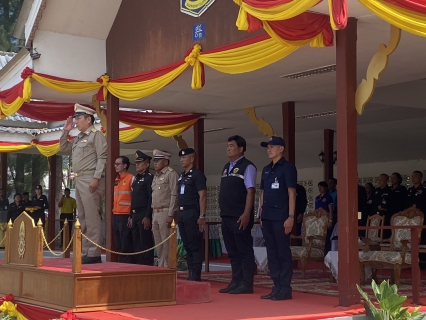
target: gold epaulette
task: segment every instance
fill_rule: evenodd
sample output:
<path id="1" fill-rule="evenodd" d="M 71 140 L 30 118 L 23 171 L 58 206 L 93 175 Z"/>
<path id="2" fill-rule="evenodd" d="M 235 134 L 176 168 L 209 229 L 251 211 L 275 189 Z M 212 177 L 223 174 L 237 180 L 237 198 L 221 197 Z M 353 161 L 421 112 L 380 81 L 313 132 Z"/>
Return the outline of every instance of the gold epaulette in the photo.
<path id="1" fill-rule="evenodd" d="M 174 172 L 174 169 L 170 167 L 168 167 L 168 170 L 172 172 L 173 170 Z"/>
<path id="2" fill-rule="evenodd" d="M 94 133 L 97 132 L 97 129 L 93 128 L 90 130 Z"/>

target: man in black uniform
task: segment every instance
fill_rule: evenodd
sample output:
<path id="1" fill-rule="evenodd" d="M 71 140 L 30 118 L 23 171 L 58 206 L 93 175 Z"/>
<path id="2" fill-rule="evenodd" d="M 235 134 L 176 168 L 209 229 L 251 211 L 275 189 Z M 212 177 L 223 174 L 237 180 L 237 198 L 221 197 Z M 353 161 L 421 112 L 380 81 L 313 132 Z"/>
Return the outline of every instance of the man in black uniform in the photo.
<path id="1" fill-rule="evenodd" d="M 388 211 L 389 199 L 391 193 L 391 189 L 388 185 L 389 180 L 389 176 L 386 174 L 380 174 L 378 181 L 378 186 L 375 191 L 373 196 L 374 208 L 375 212 L 380 214 L 380 215 L 385 217 L 385 226 L 390 226 L 390 216 Z M 384 230 L 384 238 L 390 238 L 391 234 L 391 230 Z"/>
<path id="2" fill-rule="evenodd" d="M 282 300 L 287 300 L 292 299 L 292 289 L 290 285 L 293 273 L 292 268 L 292 257 L 290 247 L 290 234 L 293 228 L 296 203 L 297 173 L 296 167 L 292 164 L 286 161 L 284 157 L 285 143 L 281 137 L 273 137 L 267 142 L 262 142 L 261 147 L 267 147 L 267 153 L 271 163 L 264 167 L 262 173 L 260 189 L 261 189 L 260 202 L 262 204 L 261 215 L 261 220 L 267 252 L 268 264 L 269 262 L 270 275 L 274 283 L 271 293 L 261 296 L 261 299 Z"/>
<path id="3" fill-rule="evenodd" d="M 149 171 L 151 157 L 138 150 L 135 155 L 135 163 L 137 174 L 134 179 L 132 184 L 131 211 L 132 239 L 134 252 L 144 251 L 145 250 L 154 247 L 153 236 L 151 227 L 152 213 L 151 205 L 152 201 L 152 190 L 151 188 L 153 176 Z M 149 251 L 135 256 L 135 261 L 137 264 L 148 265 L 154 265 L 154 250 Z"/>
<path id="4" fill-rule="evenodd" d="M 225 165 L 222 173 L 219 197 L 220 215 L 222 220 L 221 226 L 224 243 L 231 261 L 232 275 L 231 283 L 225 288 L 219 290 L 220 293 L 241 294 L 246 294 L 253 293 L 254 272 L 255 272 L 254 262 L 253 240 L 251 232 L 254 222 L 254 207 L 256 180 L 256 168 L 250 161 L 245 158 L 244 153 L 246 150 L 246 143 L 245 139 L 237 135 L 229 137 L 226 152 L 230 161 Z"/>
<path id="5" fill-rule="evenodd" d="M 412 186 L 408 191 L 406 208 L 413 207 L 413 206 L 417 208 L 425 214 L 426 214 L 426 189 L 422 183 L 423 177 L 423 173 L 420 171 L 414 171 L 411 178 Z M 426 253 L 420 253 L 419 255 L 420 265 L 421 269 L 426 269 Z M 421 235 L 421 244 L 426 244 L 426 232 L 423 228 Z M 423 224 L 426 224 L 425 220 Z"/>
<path id="6" fill-rule="evenodd" d="M 180 176 L 178 180 L 178 226 L 183 245 L 187 253 L 186 257 L 189 274 L 188 280 L 193 281 L 201 281 L 201 273 L 203 258 L 203 252 L 201 240 L 205 225 L 205 215 L 207 204 L 207 195 L 206 178 L 204 174 L 194 166 L 195 154 L 195 150 L 191 148 L 183 149 L 179 152 L 180 162 L 185 171 Z"/>

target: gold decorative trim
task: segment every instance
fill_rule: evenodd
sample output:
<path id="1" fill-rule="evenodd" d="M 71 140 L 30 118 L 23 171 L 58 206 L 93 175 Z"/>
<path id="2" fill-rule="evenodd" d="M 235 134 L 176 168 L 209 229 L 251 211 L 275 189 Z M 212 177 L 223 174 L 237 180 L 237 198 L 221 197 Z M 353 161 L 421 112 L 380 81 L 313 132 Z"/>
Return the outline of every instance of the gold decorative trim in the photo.
<path id="1" fill-rule="evenodd" d="M 269 138 L 273 136 L 277 136 L 274 132 L 273 127 L 267 122 L 262 118 L 258 119 L 256 115 L 255 108 L 253 107 L 249 107 L 251 108 L 247 108 L 243 109 L 246 114 L 249 115 L 250 120 L 257 126 L 260 132 Z"/>
<path id="2" fill-rule="evenodd" d="M 188 148 L 188 144 L 186 142 L 183 138 L 182 135 L 177 135 L 173 136 L 173 138 L 176 142 L 177 140 L 177 145 L 181 150 L 184 149 Z"/>
<path id="3" fill-rule="evenodd" d="M 101 109 L 100 104 L 100 102 L 96 99 L 96 95 L 93 95 L 92 100 L 92 104 L 94 107 L 96 111 L 98 118 L 100 119 L 101 125 L 104 131 L 104 135 L 106 135 L 107 131 L 107 119 L 105 110 Z"/>
<path id="4" fill-rule="evenodd" d="M 21 221 L 19 233 L 18 247 L 18 251 L 19 257 L 21 260 L 24 256 L 26 248 L 25 235 L 25 225 L 24 221 Z"/>
<path id="5" fill-rule="evenodd" d="M 363 79 L 359 85 L 356 91 L 355 98 L 355 107 L 358 113 L 358 114 L 362 115 L 364 111 L 365 106 L 371 98 L 373 94 L 375 89 L 376 81 L 379 80 L 381 73 L 384 71 L 388 64 L 389 56 L 395 51 L 399 44 L 401 36 L 401 29 L 391 25 L 390 32 L 390 39 L 388 45 L 380 44 L 378 52 L 374 55 L 370 62 L 367 70 L 366 79 Z"/>

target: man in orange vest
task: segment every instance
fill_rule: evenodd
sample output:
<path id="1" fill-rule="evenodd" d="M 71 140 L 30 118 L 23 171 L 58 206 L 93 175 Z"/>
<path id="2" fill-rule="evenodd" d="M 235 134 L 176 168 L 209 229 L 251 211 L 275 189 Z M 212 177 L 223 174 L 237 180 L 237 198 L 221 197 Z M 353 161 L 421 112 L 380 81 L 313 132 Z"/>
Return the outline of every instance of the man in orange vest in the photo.
<path id="1" fill-rule="evenodd" d="M 117 173 L 118 174 L 115 180 L 114 187 L 113 218 L 113 229 L 115 244 L 116 252 L 129 253 L 133 252 L 132 237 L 130 212 L 131 214 L 131 187 L 134 179 L 133 175 L 127 172 L 130 165 L 129 157 L 121 156 L 115 160 L 114 166 Z M 119 255 L 119 262 L 126 263 L 132 263 L 132 256 L 123 255 Z"/>

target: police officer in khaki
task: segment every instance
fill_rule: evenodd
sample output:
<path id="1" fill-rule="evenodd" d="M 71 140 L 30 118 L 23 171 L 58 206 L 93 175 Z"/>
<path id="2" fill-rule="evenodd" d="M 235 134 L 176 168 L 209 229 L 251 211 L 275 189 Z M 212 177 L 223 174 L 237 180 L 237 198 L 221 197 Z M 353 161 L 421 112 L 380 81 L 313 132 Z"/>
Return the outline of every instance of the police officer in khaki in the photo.
<path id="1" fill-rule="evenodd" d="M 75 113 L 73 117 L 68 117 L 63 129 L 65 129 L 60 139 L 60 151 L 72 151 L 72 159 L 76 190 L 76 197 L 78 212 L 78 217 L 81 224 L 81 230 L 86 236 L 97 244 L 101 244 L 101 221 L 100 210 L 101 202 L 105 189 L 105 181 L 103 173 L 107 157 L 107 143 L 103 134 L 94 127 L 94 116 L 95 111 L 91 109 L 75 103 Z M 82 240 L 83 264 L 101 263 L 101 250 L 83 238 Z M 73 118 L 77 128 L 80 132 L 76 138 L 72 141 L 68 141 L 68 134 L 73 128 Z"/>
<path id="2" fill-rule="evenodd" d="M 177 183 L 178 179 L 178 175 L 173 169 L 169 167 L 171 155 L 169 153 L 155 149 L 153 152 L 154 167 L 156 171 L 152 184 L 152 202 L 153 214 L 152 229 L 156 246 L 169 236 L 170 232 L 169 229 L 177 211 L 178 203 Z M 167 267 L 169 247 L 169 243 L 166 242 L 157 248 L 158 262 L 158 266 L 163 267 Z"/>

